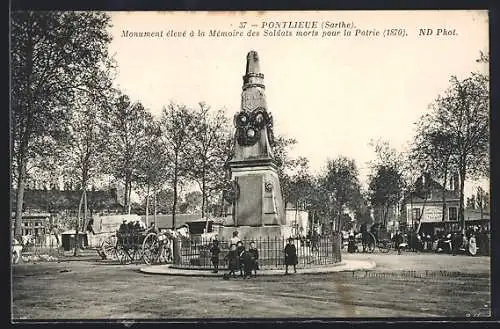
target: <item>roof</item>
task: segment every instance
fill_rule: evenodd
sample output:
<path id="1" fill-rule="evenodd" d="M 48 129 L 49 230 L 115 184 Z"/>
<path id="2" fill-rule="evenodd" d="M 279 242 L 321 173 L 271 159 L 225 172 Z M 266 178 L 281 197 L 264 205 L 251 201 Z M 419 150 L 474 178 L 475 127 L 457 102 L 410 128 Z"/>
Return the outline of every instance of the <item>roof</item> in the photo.
<path id="1" fill-rule="evenodd" d="M 430 193 L 430 199 L 424 199 L 422 196 L 424 195 L 423 186 L 423 180 L 421 176 L 415 183 L 416 190 L 409 195 L 407 195 L 404 199 L 405 202 L 409 202 L 411 196 L 411 203 L 436 202 L 442 202 L 442 197 L 443 185 L 442 185 L 433 179 L 428 176 L 425 182 L 426 188 Z M 445 188 L 445 199 L 448 201 L 452 201 L 459 200 L 459 196 L 458 191 L 450 190 Z"/>
<path id="2" fill-rule="evenodd" d="M 24 195 L 23 206 L 27 209 L 47 209 L 48 206 L 54 210 L 69 209 L 77 209 L 82 195 L 81 191 L 71 190 L 38 190 L 26 189 Z M 107 190 L 91 190 L 87 191 L 87 198 L 94 203 L 94 209 L 99 209 L 114 208 L 120 205 L 117 197 L 117 193 L 115 189 L 111 189 Z M 16 189 L 11 189 L 11 199 L 15 208 L 16 200 L 15 195 Z"/>
<path id="3" fill-rule="evenodd" d="M 124 215 L 97 216 L 94 216 L 93 221 L 92 227 L 95 233 L 105 233 L 114 232 L 120 228 L 118 227 L 122 224 L 123 220 L 136 222 L 134 221 L 139 220 L 143 222 L 140 216 L 134 214 L 130 215 Z"/>
<path id="4" fill-rule="evenodd" d="M 62 232 L 61 235 L 67 235 L 74 234 L 72 235 L 76 234 L 76 231 L 74 230 L 67 230 L 69 231 Z M 83 232 L 79 232 L 79 234 L 85 235 L 87 233 Z"/>
<path id="5" fill-rule="evenodd" d="M 51 215 L 50 213 L 23 213 L 22 215 L 22 219 L 49 219 Z M 15 217 L 15 212 L 13 212 L 12 215 L 12 219 L 16 218 Z"/>
<path id="6" fill-rule="evenodd" d="M 189 222 L 199 221 L 205 219 L 202 219 L 201 214 L 176 214 L 175 219 L 175 223 L 177 228 L 180 226 Z M 172 214 L 167 214 L 165 215 L 156 215 L 156 227 L 159 229 L 167 229 L 172 228 L 173 219 L 172 218 Z M 154 221 L 154 215 L 148 215 L 148 222 L 150 223 Z M 141 216 L 141 220 L 145 221 L 145 216 Z"/>

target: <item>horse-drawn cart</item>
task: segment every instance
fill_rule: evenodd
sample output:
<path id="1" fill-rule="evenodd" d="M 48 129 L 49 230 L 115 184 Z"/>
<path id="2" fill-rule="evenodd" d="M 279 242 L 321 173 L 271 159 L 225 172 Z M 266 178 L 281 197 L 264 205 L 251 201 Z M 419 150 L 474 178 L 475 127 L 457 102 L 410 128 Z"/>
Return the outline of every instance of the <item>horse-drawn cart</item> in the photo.
<path id="1" fill-rule="evenodd" d="M 149 232 L 146 230 L 142 229 L 129 232 L 122 232 L 118 231 L 104 240 L 101 247 L 101 251 L 106 259 L 117 260 L 122 264 L 138 263 L 143 262 L 149 265 L 170 262 L 172 259 L 170 246 L 172 241 L 165 232 Z"/>
<path id="2" fill-rule="evenodd" d="M 356 242 L 362 246 L 362 251 L 371 253 L 374 252 L 377 247 L 381 253 L 388 253 L 392 245 L 390 234 L 386 229 L 382 228 L 378 225 L 374 224 L 369 232 L 365 226 L 361 228 L 361 232 L 356 236 Z"/>

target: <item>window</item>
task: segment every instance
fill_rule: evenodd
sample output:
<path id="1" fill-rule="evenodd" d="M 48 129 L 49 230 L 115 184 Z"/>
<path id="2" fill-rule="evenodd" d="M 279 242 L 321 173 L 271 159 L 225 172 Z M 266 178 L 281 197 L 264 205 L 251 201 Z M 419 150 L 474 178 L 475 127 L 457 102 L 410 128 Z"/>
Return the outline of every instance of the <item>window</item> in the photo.
<path id="1" fill-rule="evenodd" d="M 449 207 L 449 220 L 452 221 L 456 221 L 458 218 L 457 208 L 455 207 Z"/>
<path id="2" fill-rule="evenodd" d="M 412 220 L 418 220 L 420 217 L 420 208 L 413 208 L 412 211 Z"/>

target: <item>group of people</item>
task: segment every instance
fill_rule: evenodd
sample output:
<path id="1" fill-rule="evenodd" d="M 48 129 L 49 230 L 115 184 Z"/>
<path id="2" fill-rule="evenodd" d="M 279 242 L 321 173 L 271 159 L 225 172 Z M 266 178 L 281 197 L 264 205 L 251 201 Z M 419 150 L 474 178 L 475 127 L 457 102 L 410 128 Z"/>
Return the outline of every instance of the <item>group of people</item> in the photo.
<path id="1" fill-rule="evenodd" d="M 481 251 L 481 254 L 487 255 L 490 247 L 489 242 L 489 237 L 488 233 L 484 228 L 474 227 L 470 227 L 463 232 L 439 231 L 433 233 L 429 233 L 410 231 L 406 233 L 397 230 L 391 234 L 391 240 L 395 249 L 400 253 L 404 248 L 411 251 L 432 252 L 439 252 L 455 254 L 463 254 L 476 255 L 477 252 Z M 348 238 L 347 251 L 351 253 L 359 251 L 356 243 L 355 232 L 351 232 Z M 369 240 L 368 232 L 372 233 L 377 238 L 379 227 L 372 228 L 368 231 L 365 225 L 360 231 L 362 235 L 363 247 L 365 247 L 365 237 Z"/>
<path id="2" fill-rule="evenodd" d="M 488 256 L 490 247 L 488 232 L 486 230 L 475 227 L 470 227 L 463 232 L 452 232 L 442 231 L 435 234 L 421 234 L 417 236 L 419 246 L 422 251 L 444 252 L 454 254 L 464 254 L 475 255 L 478 253 Z"/>
<path id="3" fill-rule="evenodd" d="M 259 270 L 259 252 L 254 241 L 250 241 L 248 250 L 239 237 L 236 230 L 230 240 L 229 252 L 224 257 L 224 259 L 228 265 L 228 272 L 223 275 L 224 279 L 236 278 L 238 271 L 241 278 L 246 279 L 257 276 L 257 270 Z M 285 259 L 285 275 L 289 275 L 288 268 L 289 266 L 293 266 L 294 273 L 297 272 L 296 267 L 298 260 L 296 249 L 292 239 L 289 239 L 284 249 Z M 211 260 L 213 267 L 213 272 L 218 274 L 221 250 L 220 243 L 215 236 L 210 248 Z"/>

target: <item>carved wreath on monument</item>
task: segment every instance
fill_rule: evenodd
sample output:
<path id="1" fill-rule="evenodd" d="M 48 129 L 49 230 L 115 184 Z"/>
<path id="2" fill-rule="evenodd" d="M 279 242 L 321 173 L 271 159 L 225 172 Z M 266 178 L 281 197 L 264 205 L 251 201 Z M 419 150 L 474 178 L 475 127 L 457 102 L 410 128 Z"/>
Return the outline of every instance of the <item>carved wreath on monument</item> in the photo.
<path id="1" fill-rule="evenodd" d="M 267 128 L 270 141 L 270 143 L 273 143 L 272 124 L 272 116 L 263 108 L 258 108 L 253 111 L 242 110 L 235 115 L 234 121 L 237 131 L 237 140 L 240 145 L 249 146 L 254 145 L 260 138 L 262 128 Z"/>
<path id="2" fill-rule="evenodd" d="M 240 192 L 238 183 L 234 180 L 226 182 L 223 192 L 223 197 L 227 202 L 231 203 L 236 200 L 239 196 L 239 192 Z"/>

